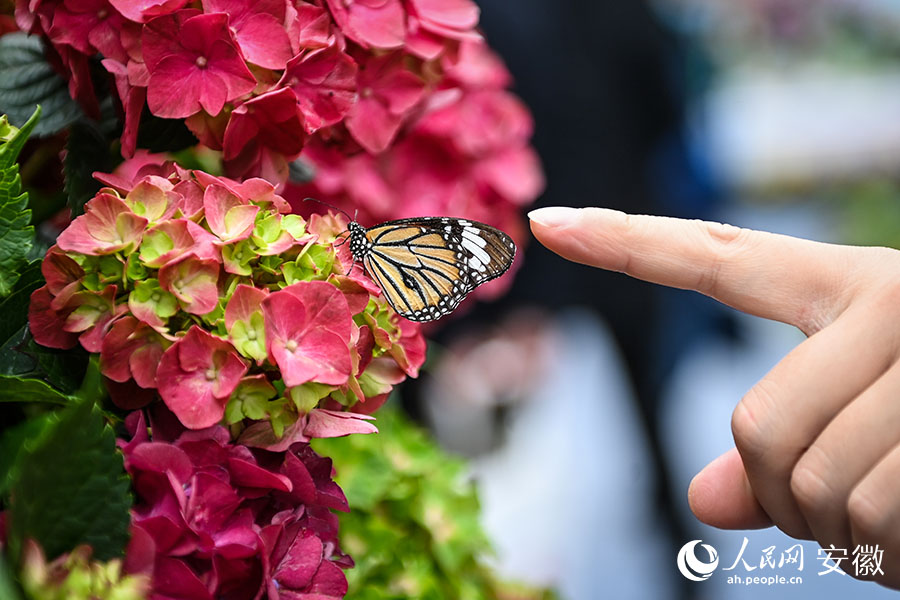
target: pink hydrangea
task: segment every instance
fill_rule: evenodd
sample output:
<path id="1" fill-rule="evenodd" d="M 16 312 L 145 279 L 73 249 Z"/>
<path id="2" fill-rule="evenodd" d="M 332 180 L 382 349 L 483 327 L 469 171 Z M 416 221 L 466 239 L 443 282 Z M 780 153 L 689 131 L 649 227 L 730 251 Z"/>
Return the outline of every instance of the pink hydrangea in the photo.
<path id="1" fill-rule="evenodd" d="M 290 205 L 264 179 L 237 181 L 173 166 L 158 158 L 140 156 L 135 165 L 124 164 L 116 173 L 99 176 L 109 186 L 86 204 L 86 213 L 72 221 L 41 264 L 46 284 L 31 295 L 30 328 L 38 344 L 65 349 L 78 344 L 100 356 L 101 371 L 107 379 L 113 401 L 125 409 L 146 405 L 157 395 L 186 428 L 201 429 L 227 421 L 237 436 L 247 429 L 257 446 L 285 448 L 294 441 L 377 431 L 359 412 L 372 412 L 390 389 L 382 385 L 385 360 L 396 366 L 391 386 L 414 374 L 425 359 L 419 327 L 400 318 L 389 308 L 378 287 L 355 268 L 347 247 L 338 240 L 348 226 L 343 219 L 317 216 L 309 220 L 287 213 Z"/>

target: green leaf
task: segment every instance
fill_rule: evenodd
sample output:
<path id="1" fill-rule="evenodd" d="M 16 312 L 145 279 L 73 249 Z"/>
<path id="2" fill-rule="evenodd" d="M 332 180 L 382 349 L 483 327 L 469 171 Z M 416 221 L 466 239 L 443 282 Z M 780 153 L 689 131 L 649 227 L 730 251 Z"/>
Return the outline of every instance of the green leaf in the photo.
<path id="1" fill-rule="evenodd" d="M 0 552 L 0 598 L 7 600 L 22 600 L 23 598 L 15 582 L 12 570 L 4 555 Z"/>
<path id="2" fill-rule="evenodd" d="M 58 391 L 42 380 L 21 378 L 13 376 L 0 375 L 0 402 L 42 402 L 60 404 L 65 404 L 69 402 L 70 398 Z"/>
<path id="3" fill-rule="evenodd" d="M 28 195 L 22 191 L 18 167 L 15 162 L 28 137 L 37 124 L 41 111 L 39 107 L 26 124 L 7 142 L 0 146 L 0 298 L 10 295 L 19 276 L 19 270 L 25 266 L 28 254 L 34 242 L 34 229 L 31 223 L 31 212 L 28 208 Z"/>
<path id="4" fill-rule="evenodd" d="M 11 472 L 25 448 L 27 440 L 38 438 L 45 427 L 47 427 L 52 413 L 46 413 L 22 422 L 11 428 L 5 430 L 0 438 L 0 498 L 4 498 L 8 494 Z"/>
<path id="5" fill-rule="evenodd" d="M 129 537 L 130 481 L 124 471 L 122 456 L 116 448 L 114 432 L 105 422 L 100 410 L 91 402 L 80 402 L 50 416 L 40 436 L 25 443 L 25 447 L 11 474 L 11 500 L 8 516 L 10 548 L 17 557 L 25 538 L 34 538 L 41 544 L 50 560 L 82 543 L 92 545 L 97 560 L 106 560 L 121 555 Z"/>
<path id="6" fill-rule="evenodd" d="M 64 163 L 65 191 L 68 198 L 68 204 L 74 218 L 83 213 L 85 203 L 93 197 L 102 186 L 93 176 L 94 171 L 111 172 L 117 164 L 116 156 L 111 150 L 111 141 L 96 123 L 83 119 L 72 124 L 69 133 Z"/>
<path id="7" fill-rule="evenodd" d="M 66 394 L 74 394 L 79 388 L 83 380 L 88 361 L 88 353 L 79 347 L 68 350 L 57 350 L 38 345 L 33 339 L 27 325 L 24 325 L 0 347 L 0 375 L 14 376 L 21 378 L 42 379 Z"/>
<path id="8" fill-rule="evenodd" d="M 0 315 L 4 315 L 0 322 L 0 345 L 4 344 L 19 330 L 26 324 L 31 293 L 45 283 L 40 268 L 41 260 L 33 260 L 20 270 L 19 276 L 11 293 L 5 298 L 0 301 Z"/>
<path id="9" fill-rule="evenodd" d="M 49 136 L 64 129 L 83 115 L 81 108 L 69 95 L 67 83 L 46 60 L 41 39 L 21 32 L 14 32 L 0 37 L 0 112 L 8 114 L 13 124 L 18 125 L 26 122 L 32 114 L 36 105 L 41 105 L 47 116 L 36 127 L 34 133 L 39 136 Z"/>

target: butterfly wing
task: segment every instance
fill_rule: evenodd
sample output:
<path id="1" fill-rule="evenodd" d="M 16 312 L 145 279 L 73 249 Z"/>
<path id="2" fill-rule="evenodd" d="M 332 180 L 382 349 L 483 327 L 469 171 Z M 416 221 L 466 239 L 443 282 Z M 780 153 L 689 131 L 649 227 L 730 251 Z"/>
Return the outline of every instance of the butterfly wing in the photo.
<path id="1" fill-rule="evenodd" d="M 370 247 L 364 259 L 366 269 L 379 283 L 388 301 L 401 316 L 414 321 L 428 321 L 437 319 L 453 311 L 466 296 L 479 285 L 503 274 L 511 266 L 515 253 L 515 245 L 508 235 L 488 225 L 469 220 L 444 217 L 424 217 L 385 222 L 365 231 Z"/>

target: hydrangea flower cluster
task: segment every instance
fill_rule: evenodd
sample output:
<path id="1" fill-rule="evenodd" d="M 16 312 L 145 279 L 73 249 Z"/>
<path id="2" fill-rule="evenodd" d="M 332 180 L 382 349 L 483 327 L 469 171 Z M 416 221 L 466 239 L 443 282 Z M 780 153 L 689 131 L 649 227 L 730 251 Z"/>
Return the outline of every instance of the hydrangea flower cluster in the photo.
<path id="1" fill-rule="evenodd" d="M 520 209 L 533 201 L 544 187 L 539 162 L 528 142 L 533 128 L 528 110 L 508 90 L 510 74 L 477 31 L 479 12 L 472 0 L 67 0 L 17 0 L 17 23 L 24 30 L 46 36 L 57 54 L 72 93 L 91 114 L 98 111 L 87 58 L 98 54 L 115 83 L 114 88 L 124 112 L 123 155 L 134 154 L 140 113 L 146 108 L 157 117 L 183 120 L 204 146 L 221 152 L 227 175 L 240 178 L 259 176 L 279 185 L 287 181 L 289 163 L 298 157 L 315 168 L 313 184 L 284 192 L 291 203 L 311 194 L 359 214 L 364 224 L 410 216 L 437 215 L 465 216 L 497 226 L 524 242 Z"/>
<path id="2" fill-rule="evenodd" d="M 267 598 L 271 600 L 329 600 L 343 598 L 348 586 L 342 570 L 354 563 L 339 550 L 337 517 L 331 510 L 349 511 L 344 494 L 332 479 L 332 460 L 318 456 L 306 443 L 296 443 L 284 452 L 265 451 L 231 443 L 228 428 L 215 426 L 201 430 L 186 430 L 167 409 L 157 406 L 152 412 L 149 431 L 142 410 L 131 413 L 126 421 L 132 439 L 119 441 L 137 498 L 132 513 L 132 538 L 126 553 L 126 567 L 129 572 L 152 575 L 153 592 L 160 597 L 204 600 L 216 598 Z"/>
<path id="3" fill-rule="evenodd" d="M 109 382 L 113 399 L 121 408 L 139 408 L 158 395 L 186 428 L 200 430 L 226 419 L 244 444 L 282 451 L 297 441 L 376 431 L 366 414 L 381 405 L 394 384 L 416 374 L 424 359 L 424 341 L 417 325 L 398 317 L 352 258 L 347 246 L 334 243 L 347 224 L 338 217 L 314 215 L 309 221 L 292 214 L 271 183 L 256 178 L 240 183 L 168 164 L 150 176 L 126 167 L 119 174 L 98 176 L 107 184 L 58 238 L 41 265 L 47 283 L 32 294 L 28 321 L 36 341 L 45 346 L 68 349 L 79 343 L 90 352 L 100 354 L 100 369 Z"/>
<path id="4" fill-rule="evenodd" d="M 185 120 L 205 145 L 223 150 L 235 175 L 260 174 L 271 180 L 274 173 L 285 173 L 286 161 L 298 155 L 307 136 L 332 137 L 336 126 L 369 152 L 383 151 L 435 84 L 428 71 L 432 62 L 455 49 L 460 40 L 477 40 L 478 9 L 471 0 L 370 0 L 351 2 L 340 0 L 209 0 L 17 0 L 16 18 L 21 29 L 48 37 L 70 79 L 70 93 L 91 113 L 97 114 L 97 102 L 88 67 L 88 58 L 100 53 L 105 69 L 111 74 L 126 117 L 123 148 L 127 157 L 134 151 L 139 118 L 145 102 L 155 116 Z"/>
<path id="5" fill-rule="evenodd" d="M 408 116 L 401 131 L 391 143 L 379 146 L 380 152 L 348 152 L 346 147 L 331 140 L 311 139 L 304 148 L 300 158 L 314 167 L 316 176 L 310 184 L 288 186 L 285 196 L 297 206 L 296 201 L 309 195 L 324 199 L 349 211 L 358 211 L 362 222 L 375 223 L 387 219 L 429 215 L 461 215 L 497 226 L 519 240 L 525 239 L 519 211 L 538 196 L 544 185 L 538 158 L 528 143 L 534 129 L 530 113 L 517 97 L 506 90 L 512 79 L 502 62 L 482 40 L 465 40 L 458 45 L 456 53 L 442 55 L 431 68 L 439 75 L 433 91 L 425 96 L 416 110 Z M 387 62 L 378 73 L 365 72 L 376 81 L 390 80 Z"/>

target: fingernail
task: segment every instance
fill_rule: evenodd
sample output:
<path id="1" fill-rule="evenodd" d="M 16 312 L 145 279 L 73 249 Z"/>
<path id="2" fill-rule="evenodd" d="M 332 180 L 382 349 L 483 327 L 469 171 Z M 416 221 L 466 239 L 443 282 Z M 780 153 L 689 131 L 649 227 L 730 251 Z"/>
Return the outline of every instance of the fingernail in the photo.
<path id="1" fill-rule="evenodd" d="M 545 207 L 530 211 L 528 214 L 529 219 L 546 227 L 561 227 L 570 225 L 575 223 L 580 215 L 580 209 L 568 207 Z"/>

